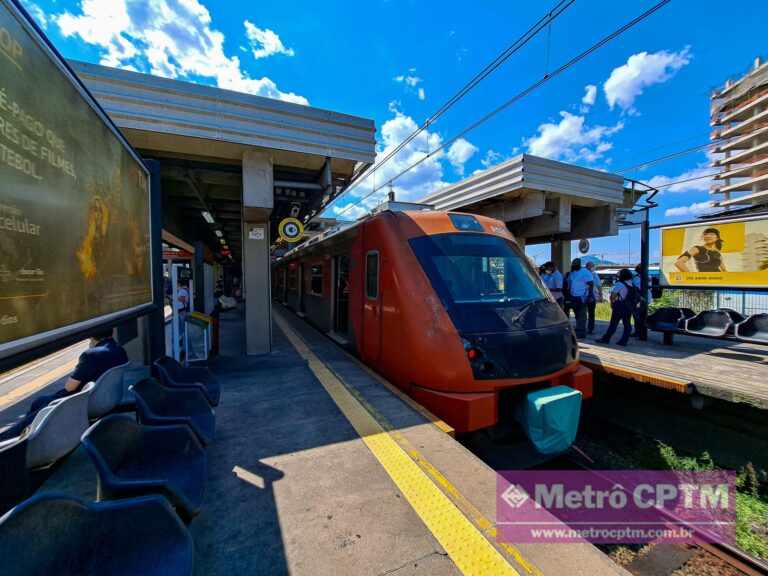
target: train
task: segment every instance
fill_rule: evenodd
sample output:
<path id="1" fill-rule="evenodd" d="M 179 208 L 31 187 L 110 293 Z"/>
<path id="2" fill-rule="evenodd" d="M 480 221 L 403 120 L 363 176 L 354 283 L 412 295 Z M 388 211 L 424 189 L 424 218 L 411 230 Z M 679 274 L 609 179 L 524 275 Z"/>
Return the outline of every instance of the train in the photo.
<path id="1" fill-rule="evenodd" d="M 574 439 L 582 400 L 592 396 L 592 372 L 579 363 L 578 344 L 570 323 L 503 222 L 479 215 L 441 211 L 416 203 L 388 202 L 357 222 L 336 226 L 286 252 L 273 263 L 273 297 L 357 356 L 363 362 L 461 434 L 519 423 L 539 451 L 561 452 Z"/>

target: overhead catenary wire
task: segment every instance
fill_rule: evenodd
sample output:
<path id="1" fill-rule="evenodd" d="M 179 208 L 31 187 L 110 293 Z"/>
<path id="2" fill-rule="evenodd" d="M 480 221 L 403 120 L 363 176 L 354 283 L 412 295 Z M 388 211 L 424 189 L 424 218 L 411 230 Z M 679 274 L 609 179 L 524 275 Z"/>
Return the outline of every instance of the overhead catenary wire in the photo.
<path id="1" fill-rule="evenodd" d="M 561 0 L 510 45 L 500 53 L 436 111 L 415 130 L 358 178 L 344 191 L 347 193 L 356 187 L 388 162 L 420 134 L 436 121 L 449 109 L 512 56 L 527 44 L 542 30 L 546 28 L 576 0 Z"/>
<path id="2" fill-rule="evenodd" d="M 367 199 L 387 185 L 394 182 L 403 175 L 416 167 L 434 155 L 486 122 L 518 101 L 522 99 L 552 79 L 558 76 L 606 44 L 653 14 L 672 0 L 662 0 L 650 8 L 604 37 L 594 44 L 559 67 L 550 74 L 546 74 L 538 80 L 471 124 L 454 136 L 441 144 L 421 158 L 408 166 L 379 186 L 373 188 L 369 193 L 347 206 L 336 215 L 339 216 Z"/>
<path id="3" fill-rule="evenodd" d="M 711 174 L 700 175 L 679 180 L 662 184 L 657 186 L 651 186 L 658 190 L 676 185 L 690 182 L 707 178 L 712 178 L 724 172 L 718 171 Z"/>
<path id="4" fill-rule="evenodd" d="M 731 139 L 725 138 L 727 139 L 718 139 L 702 144 L 666 154 L 619 170 L 616 173 L 624 175 L 644 168 L 647 168 L 666 161 L 690 154 L 691 153 L 708 149 L 708 148 L 718 146 L 726 142 Z"/>

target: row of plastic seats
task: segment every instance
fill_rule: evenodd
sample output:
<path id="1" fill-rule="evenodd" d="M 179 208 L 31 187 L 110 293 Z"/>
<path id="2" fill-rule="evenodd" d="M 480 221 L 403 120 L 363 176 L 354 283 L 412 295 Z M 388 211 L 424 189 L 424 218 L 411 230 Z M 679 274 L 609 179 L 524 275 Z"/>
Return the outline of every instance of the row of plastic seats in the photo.
<path id="1" fill-rule="evenodd" d="M 55 557 L 56 574 L 114 573 L 127 574 L 191 574 L 193 550 L 190 536 L 180 519 L 188 521 L 200 511 L 207 471 L 204 446 L 213 441 L 215 429 L 213 406 L 218 404 L 221 392 L 218 382 L 206 368 L 186 369 L 167 357 L 156 363 L 153 370 L 162 382 L 150 377 L 130 387 L 136 402 L 136 414 L 113 414 L 100 419 L 82 434 L 82 444 L 96 466 L 98 478 L 97 497 L 99 501 L 121 499 L 111 502 L 85 503 L 71 496 L 39 494 L 18 505 L 0 519 L 0 553 L 15 557 L 14 544 L 34 538 L 37 543 L 32 554 L 22 554 L 15 574 L 53 573 L 47 563 Z M 115 544 L 97 549 L 80 543 L 103 542 Z M 142 519 L 134 525 L 130 518 Z M 126 541 L 138 544 L 125 546 Z M 115 568 L 103 570 L 104 565 Z"/>
<path id="2" fill-rule="evenodd" d="M 698 314 L 687 308 L 665 307 L 657 310 L 648 317 L 648 327 L 653 330 L 663 332 L 665 343 L 671 343 L 673 333 L 680 332 L 691 335 L 697 335 L 718 338 L 732 336 L 741 341 L 753 343 L 768 344 L 768 314 L 763 313 L 751 315 L 746 317 L 731 309 L 723 309 L 704 311 Z"/>
<path id="3" fill-rule="evenodd" d="M 25 496 L 29 472 L 48 468 L 71 452 L 79 445 L 81 437 L 91 422 L 120 407 L 125 396 L 124 376 L 130 362 L 110 369 L 94 382 L 87 383 L 80 392 L 53 401 L 38 412 L 25 433 L 20 436 L 0 443 L 0 465 L 6 472 L 0 480 L 0 513 Z"/>

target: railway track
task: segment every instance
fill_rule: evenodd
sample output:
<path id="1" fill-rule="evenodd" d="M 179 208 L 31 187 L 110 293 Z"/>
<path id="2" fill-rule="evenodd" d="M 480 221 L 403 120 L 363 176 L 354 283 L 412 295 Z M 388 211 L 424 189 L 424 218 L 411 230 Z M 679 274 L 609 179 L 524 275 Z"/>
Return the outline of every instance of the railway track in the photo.
<path id="1" fill-rule="evenodd" d="M 681 570 L 683 574 L 695 575 L 702 572 L 687 572 L 683 566 L 688 560 L 697 556 L 695 549 L 699 550 L 704 554 L 698 554 L 697 564 L 711 568 L 704 574 L 740 574 L 748 576 L 768 576 L 768 562 L 753 556 L 732 545 L 726 543 L 697 541 L 698 542 L 683 547 L 676 545 L 652 543 L 644 547 L 642 556 L 623 567 L 636 576 L 658 576 L 663 573 L 663 566 L 672 566 L 669 575 Z M 584 459 L 589 457 L 575 446 L 574 454 L 570 453 L 560 459 L 573 468 L 599 475 L 599 471 L 592 469 Z M 682 524 L 693 533 L 699 532 L 698 528 L 688 525 Z M 651 554 L 655 556 L 651 560 L 643 562 L 643 558 Z M 722 570 L 725 565 L 732 570 Z M 680 564 L 680 558 L 688 558 Z"/>

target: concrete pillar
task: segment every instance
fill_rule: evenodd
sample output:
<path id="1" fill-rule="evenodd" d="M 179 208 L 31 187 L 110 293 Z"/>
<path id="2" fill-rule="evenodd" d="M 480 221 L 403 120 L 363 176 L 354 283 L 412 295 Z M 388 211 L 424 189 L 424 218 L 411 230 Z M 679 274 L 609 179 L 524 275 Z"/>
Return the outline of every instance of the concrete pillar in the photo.
<path id="1" fill-rule="evenodd" d="M 551 259 L 559 270 L 564 274 L 570 270 L 571 260 L 571 240 L 565 240 L 563 241 L 553 241 L 551 244 Z"/>
<path id="2" fill-rule="evenodd" d="M 246 151 L 243 156 L 243 281 L 245 309 L 246 354 L 251 355 L 270 353 L 271 349 L 271 294 L 270 241 L 269 218 L 274 203 L 273 188 L 273 168 L 271 155 L 254 149 Z"/>

